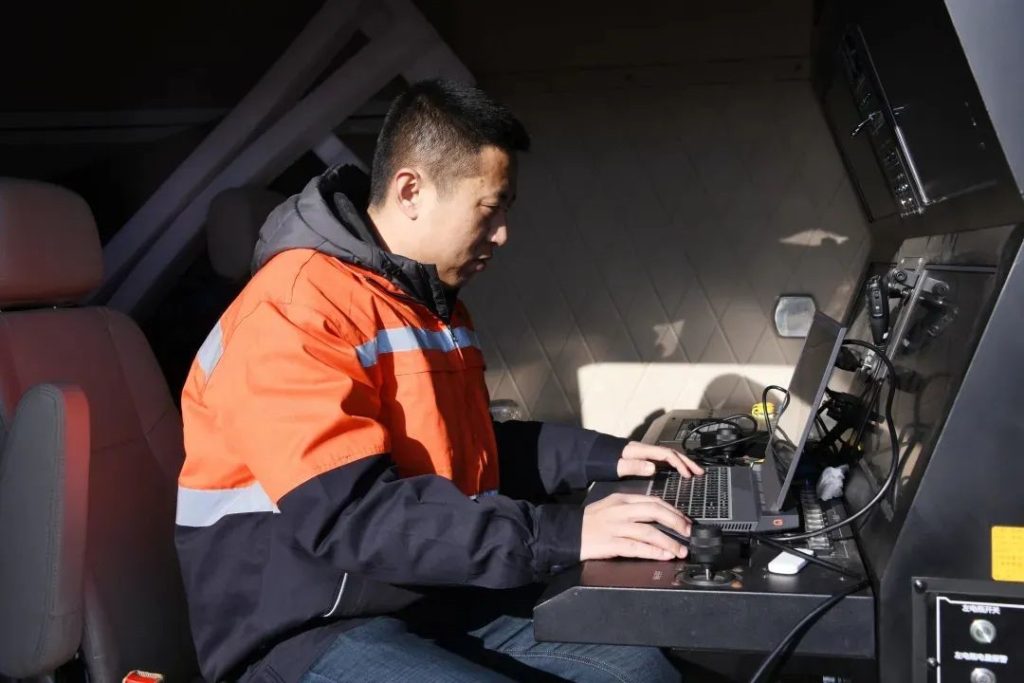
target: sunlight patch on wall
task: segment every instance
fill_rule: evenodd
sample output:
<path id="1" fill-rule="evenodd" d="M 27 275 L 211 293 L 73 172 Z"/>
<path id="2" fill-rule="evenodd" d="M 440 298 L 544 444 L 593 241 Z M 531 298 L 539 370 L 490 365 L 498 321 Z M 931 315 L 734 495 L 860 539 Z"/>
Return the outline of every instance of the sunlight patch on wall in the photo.
<path id="1" fill-rule="evenodd" d="M 781 238 L 779 242 L 783 244 L 808 247 L 821 247 L 827 240 L 837 245 L 842 245 L 850 239 L 849 237 L 818 228 L 802 231 L 786 237 Z"/>

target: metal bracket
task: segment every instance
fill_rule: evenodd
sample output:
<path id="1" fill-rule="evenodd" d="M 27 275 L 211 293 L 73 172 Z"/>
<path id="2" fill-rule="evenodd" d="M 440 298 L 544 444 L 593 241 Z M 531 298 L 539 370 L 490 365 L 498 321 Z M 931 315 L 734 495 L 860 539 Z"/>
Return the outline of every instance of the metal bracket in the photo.
<path id="1" fill-rule="evenodd" d="M 91 299 L 135 315 L 143 315 L 173 283 L 182 257 L 201 235 L 211 200 L 223 190 L 244 185 L 265 185 L 311 148 L 325 164 L 351 160 L 355 157 L 331 132 L 396 75 L 413 81 L 435 75 L 472 82 L 471 74 L 409 0 L 385 0 L 381 2 L 329 0 L 264 77 L 163 184 L 105 248 L 106 281 Z M 303 95 L 304 90 L 356 30 L 371 38 L 358 52 L 328 75 L 314 90 Z"/>

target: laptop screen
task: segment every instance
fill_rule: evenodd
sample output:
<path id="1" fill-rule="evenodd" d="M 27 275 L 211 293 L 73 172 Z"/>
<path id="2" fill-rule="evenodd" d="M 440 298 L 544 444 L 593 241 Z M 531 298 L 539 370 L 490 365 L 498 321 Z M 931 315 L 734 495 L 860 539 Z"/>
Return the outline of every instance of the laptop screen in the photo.
<path id="1" fill-rule="evenodd" d="M 765 466 L 761 469 L 767 509 L 775 512 L 780 511 L 796 470 L 800 456 L 813 426 L 817 410 L 821 402 L 845 333 L 845 328 L 836 321 L 821 312 L 817 311 L 789 384 L 789 404 L 773 424 L 775 428 L 765 454 Z M 778 396 L 775 401 L 780 404 Z"/>

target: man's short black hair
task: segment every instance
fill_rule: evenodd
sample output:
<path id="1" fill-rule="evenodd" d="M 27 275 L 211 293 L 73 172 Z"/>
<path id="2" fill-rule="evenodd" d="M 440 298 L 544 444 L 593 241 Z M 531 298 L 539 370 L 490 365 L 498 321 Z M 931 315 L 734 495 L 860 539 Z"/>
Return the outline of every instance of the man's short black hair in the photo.
<path id="1" fill-rule="evenodd" d="M 415 164 L 422 166 L 441 194 L 448 192 L 456 179 L 470 176 L 477 172 L 477 156 L 482 147 L 491 145 L 510 153 L 528 150 L 530 142 L 528 134 L 520 121 L 504 106 L 476 87 L 446 80 L 429 80 L 415 83 L 395 99 L 388 111 L 378 138 L 372 166 L 370 204 L 377 207 L 383 204 L 391 178 L 398 169 L 406 165 Z"/>

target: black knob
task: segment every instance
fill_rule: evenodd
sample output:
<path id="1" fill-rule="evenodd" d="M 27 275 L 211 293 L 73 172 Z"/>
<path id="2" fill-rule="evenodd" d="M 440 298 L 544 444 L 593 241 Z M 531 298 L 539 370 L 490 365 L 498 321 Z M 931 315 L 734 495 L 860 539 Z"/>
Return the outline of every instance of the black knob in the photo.
<path id="1" fill-rule="evenodd" d="M 868 279 L 865 294 L 870 326 L 874 344 L 879 347 L 884 343 L 889 326 L 889 313 L 888 288 L 882 277 L 876 275 Z"/>
<path id="2" fill-rule="evenodd" d="M 708 565 L 714 564 L 722 552 L 722 532 L 719 527 L 696 523 L 692 525 L 689 547 L 689 560 L 694 563 Z"/>

